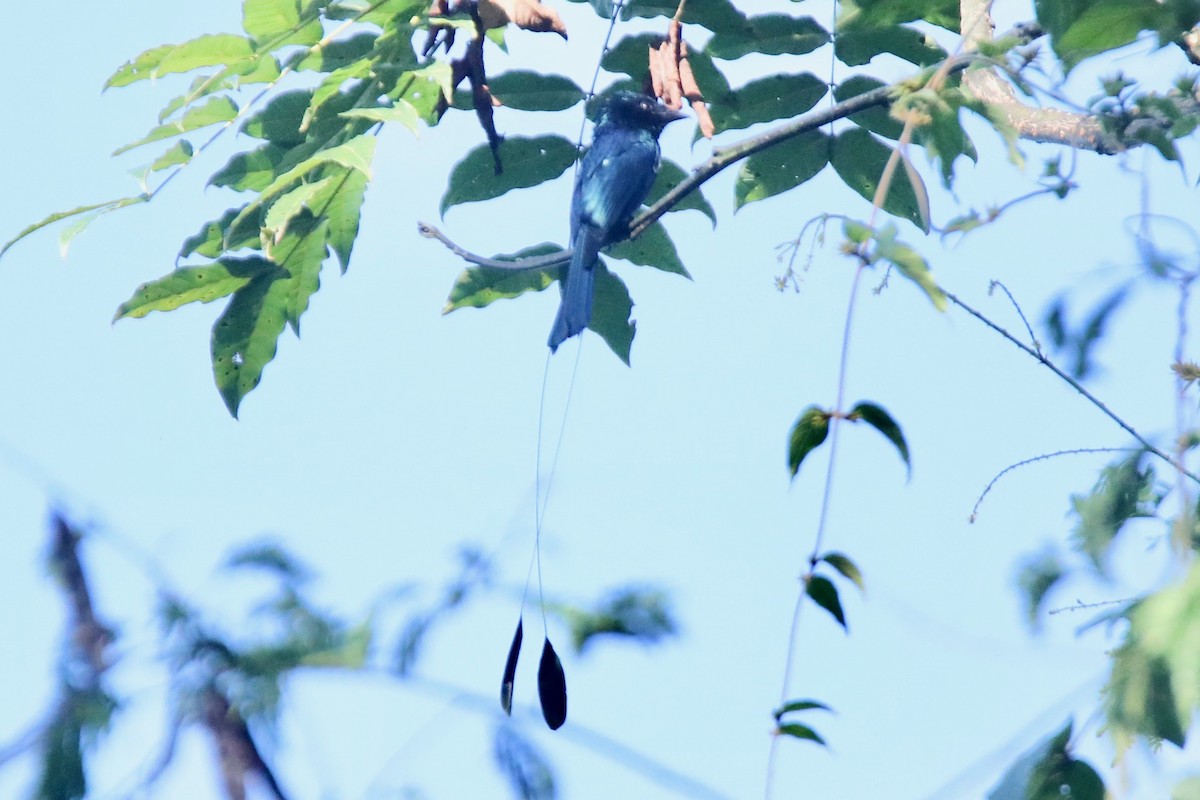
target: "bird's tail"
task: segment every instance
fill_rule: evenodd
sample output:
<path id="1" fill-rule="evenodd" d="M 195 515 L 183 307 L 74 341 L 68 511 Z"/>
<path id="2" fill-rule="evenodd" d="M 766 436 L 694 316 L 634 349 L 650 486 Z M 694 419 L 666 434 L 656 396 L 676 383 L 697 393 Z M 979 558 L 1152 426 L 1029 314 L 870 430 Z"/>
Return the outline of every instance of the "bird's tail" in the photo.
<path id="1" fill-rule="evenodd" d="M 572 258 L 563 281 L 561 304 L 548 341 L 552 353 L 567 339 L 580 333 L 588 326 L 592 315 L 596 260 L 600 244 L 600 232 L 590 225 L 581 225 L 575 237 Z"/>

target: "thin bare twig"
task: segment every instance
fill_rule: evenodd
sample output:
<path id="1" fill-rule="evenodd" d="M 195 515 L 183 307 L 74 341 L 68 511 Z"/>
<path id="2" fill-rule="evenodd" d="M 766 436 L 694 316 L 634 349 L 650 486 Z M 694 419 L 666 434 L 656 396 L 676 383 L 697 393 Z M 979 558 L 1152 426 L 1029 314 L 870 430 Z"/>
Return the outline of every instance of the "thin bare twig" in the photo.
<path id="1" fill-rule="evenodd" d="M 1027 318 L 1019 304 L 1003 282 L 996 280 L 992 280 L 989 284 L 989 291 L 997 287 L 1003 291 L 1018 314 L 1026 329 L 1032 346 L 1040 355 L 1042 351 L 1040 344 Z"/>
<path id="2" fill-rule="evenodd" d="M 504 260 L 482 256 L 469 251 L 453 242 L 436 227 L 423 221 L 418 221 L 418 232 L 421 236 L 439 241 L 452 252 L 463 260 L 481 267 L 514 271 L 523 271 L 560 266 L 570 261 L 573 250 L 569 248 L 558 252 L 540 256 L 523 258 L 515 260 Z"/>
<path id="3" fill-rule="evenodd" d="M 1200 485 L 1200 477 L 1190 471 L 1181 463 L 1154 445 L 1122 418 L 1115 413 L 1103 402 L 1041 353 L 1017 339 L 1012 334 L 947 290 L 945 295 L 950 301 L 964 310 L 1050 370 L 1078 392 L 1135 439 L 1149 452 L 1158 457 L 1195 482 Z"/>
<path id="4" fill-rule="evenodd" d="M 1063 455 L 1128 452 L 1134 448 L 1118 448 L 1106 447 L 1104 448 L 1078 448 L 1061 450 L 1043 454 L 1016 462 L 1004 468 L 992 478 L 978 497 L 968 518 L 968 522 L 973 524 L 976 520 L 979 508 L 985 498 L 991 491 L 1000 478 L 1017 468 Z"/>

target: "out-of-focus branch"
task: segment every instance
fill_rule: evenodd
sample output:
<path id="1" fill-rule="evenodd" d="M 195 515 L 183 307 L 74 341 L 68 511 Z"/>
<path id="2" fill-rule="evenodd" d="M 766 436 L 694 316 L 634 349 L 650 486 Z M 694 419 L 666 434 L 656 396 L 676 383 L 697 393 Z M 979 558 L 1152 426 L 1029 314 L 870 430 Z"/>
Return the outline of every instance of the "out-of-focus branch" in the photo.
<path id="1" fill-rule="evenodd" d="M 70 607 L 71 615 L 70 625 L 72 644 L 87 665 L 93 683 L 98 682 L 99 678 L 109 667 L 104 651 L 114 638 L 110 628 L 100 623 L 95 613 L 88 584 L 79 558 L 78 547 L 80 537 L 61 514 L 55 513 L 52 519 L 52 539 L 50 559 L 51 568 L 60 581 Z"/>
<path id="2" fill-rule="evenodd" d="M 1020 138 L 1037 142 L 1064 144 L 1073 148 L 1093 151 L 1102 154 L 1113 154 L 1127 149 L 1129 145 L 1104 129 L 1099 119 L 1093 115 L 1050 108 L 1038 108 L 1027 105 L 1018 98 L 1011 83 L 1003 79 L 996 69 L 972 69 L 964 73 L 963 82 L 974 96 L 1001 112 Z M 990 15 L 991 0 L 960 0 L 960 20 L 978 20 L 962 31 L 964 51 L 971 52 L 979 50 L 980 46 L 993 41 L 994 23 Z M 1002 35 L 1028 43 L 1044 34 L 1036 23 L 1025 23 Z"/>
<path id="3" fill-rule="evenodd" d="M 232 706 L 224 695 L 214 687 L 210 687 L 203 695 L 203 721 L 215 744 L 227 796 L 231 800 L 246 800 L 246 779 L 251 775 L 258 775 L 276 800 L 286 800 L 284 793 L 260 753 L 245 722 Z"/>

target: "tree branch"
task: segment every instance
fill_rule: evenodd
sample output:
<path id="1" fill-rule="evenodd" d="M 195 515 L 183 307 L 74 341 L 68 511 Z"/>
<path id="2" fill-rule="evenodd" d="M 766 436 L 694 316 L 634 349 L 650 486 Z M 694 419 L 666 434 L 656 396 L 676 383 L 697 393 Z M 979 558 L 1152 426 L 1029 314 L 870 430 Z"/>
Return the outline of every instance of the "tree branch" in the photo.
<path id="1" fill-rule="evenodd" d="M 1200 477 L 1190 471 L 1179 461 L 1173 458 L 1154 445 L 1122 418 L 1113 412 L 1108 406 L 1050 360 L 1042 353 L 1019 340 L 1006 330 L 950 292 L 944 291 L 945 297 L 996 332 L 1047 368 L 1077 391 L 1142 445 L 1145 449 L 1176 469 L 1183 475 L 1200 484 Z"/>
<path id="2" fill-rule="evenodd" d="M 964 73 L 963 82 L 976 98 L 999 111 L 1022 139 L 1043 143 L 1054 143 L 1104 154 L 1114 154 L 1128 148 L 1128 144 L 1110 132 L 1105 131 L 1098 117 L 1089 114 L 1046 108 L 1035 108 L 1026 105 L 1018 99 L 1012 86 L 994 70 L 978 69 Z M 982 46 L 993 42 L 994 25 L 990 13 L 991 0 L 960 0 L 960 19 L 978 19 L 979 23 L 963 31 L 963 49 L 967 52 L 977 52 Z M 1002 39 L 1012 37 L 1027 43 L 1044 35 L 1037 23 L 1025 23 L 1002 35 Z"/>

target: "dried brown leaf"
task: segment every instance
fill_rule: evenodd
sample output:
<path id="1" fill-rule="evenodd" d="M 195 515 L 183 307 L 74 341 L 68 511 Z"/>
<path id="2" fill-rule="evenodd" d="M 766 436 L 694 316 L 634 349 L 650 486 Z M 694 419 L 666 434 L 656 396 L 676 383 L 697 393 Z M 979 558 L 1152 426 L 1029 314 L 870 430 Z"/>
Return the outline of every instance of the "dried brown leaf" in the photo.
<path id="1" fill-rule="evenodd" d="M 556 10 L 536 0 L 480 0 L 478 7 L 479 18 L 485 30 L 502 27 L 510 23 L 514 24 L 519 28 L 535 32 L 554 32 L 567 39 L 567 30 Z"/>

